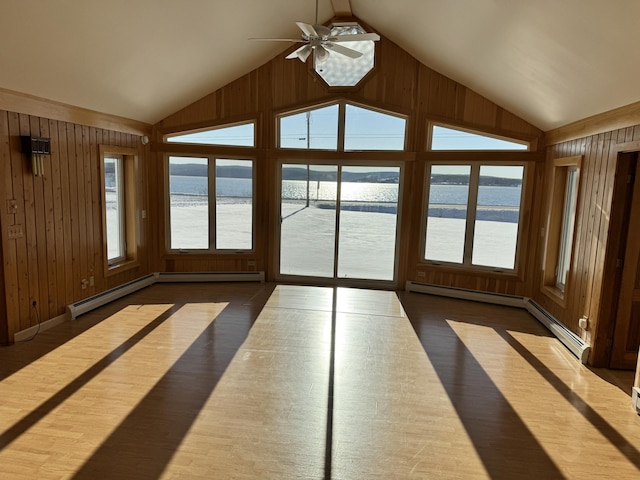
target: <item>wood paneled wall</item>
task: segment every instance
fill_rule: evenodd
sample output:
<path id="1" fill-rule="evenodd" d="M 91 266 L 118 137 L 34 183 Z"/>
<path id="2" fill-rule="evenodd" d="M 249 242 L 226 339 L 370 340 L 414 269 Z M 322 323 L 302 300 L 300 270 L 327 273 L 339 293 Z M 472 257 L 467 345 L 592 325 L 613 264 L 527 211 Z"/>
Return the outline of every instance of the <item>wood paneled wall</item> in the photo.
<path id="1" fill-rule="evenodd" d="M 640 125 L 547 146 L 547 166 L 548 170 L 553 159 L 582 155 L 573 258 L 564 305 L 547 295 L 541 285 L 541 272 L 544 247 L 541 242 L 536 254 L 537 270 L 536 287 L 533 298 L 549 312 L 592 345 L 590 364 L 600 366 L 608 366 L 608 341 L 612 334 L 609 330 L 612 320 L 609 316 L 612 297 L 616 292 L 609 291 L 604 283 L 608 250 L 617 234 L 610 231 L 611 210 L 618 155 L 625 144 L 640 141 Z M 589 329 L 583 332 L 578 326 L 578 321 L 584 314 L 589 318 Z M 552 208 L 562 208 L 545 202 L 543 213 Z"/>
<path id="2" fill-rule="evenodd" d="M 99 164 L 99 144 L 137 148 L 142 165 L 146 167 L 147 154 L 136 135 L 0 110 L 0 165 L 2 176 L 0 183 L 0 219 L 2 252 L 3 256 L 4 306 L 0 315 L 0 342 L 12 341 L 14 334 L 37 324 L 37 319 L 32 305 L 35 301 L 42 322 L 64 313 L 67 305 L 148 273 L 146 249 L 147 234 L 145 224 L 141 223 L 139 254 L 141 264 L 139 268 L 106 278 L 104 274 L 104 262 Z M 51 138 L 51 155 L 44 158 L 44 176 L 32 175 L 30 159 L 21 152 L 21 139 L 23 135 Z M 94 278 L 93 285 L 82 288 L 81 279 Z M 140 178 L 140 186 L 146 192 L 147 178 Z"/>
<path id="3" fill-rule="evenodd" d="M 542 134 L 538 129 L 475 92 L 427 67 L 383 36 L 376 46 L 376 67 L 355 88 L 330 88 L 312 70 L 312 62 L 304 63 L 284 59 L 286 52 L 257 69 L 172 115 L 154 126 L 154 148 L 156 156 L 152 166 L 151 192 L 153 216 L 162 222 L 165 201 L 164 190 L 163 151 L 179 148 L 162 144 L 163 134 L 254 118 L 258 125 L 257 147 L 253 152 L 257 158 L 256 173 L 258 193 L 256 204 L 258 220 L 255 255 L 251 257 L 258 270 L 265 269 L 269 278 L 274 229 L 268 218 L 273 217 L 274 173 L 279 152 L 275 151 L 275 115 L 281 112 L 336 99 L 344 99 L 408 115 L 408 155 L 404 155 L 407 181 L 403 201 L 400 256 L 400 286 L 408 279 L 495 292 L 523 294 L 525 288 L 524 273 L 519 277 L 471 272 L 432 270 L 427 278 L 415 276 L 420 269 L 417 248 L 419 229 L 412 224 L 421 222 L 425 160 L 435 155 L 426 153 L 427 130 L 430 120 L 530 141 L 533 150 L 537 150 Z M 200 270 L 204 262 L 201 257 L 168 255 L 164 253 L 165 229 L 162 223 L 155 227 L 153 236 L 158 242 L 152 246 L 157 269 Z M 234 265 L 228 256 L 210 255 L 208 266 L 223 268 L 229 265 L 246 269 L 246 262 L 238 260 Z M 537 220 L 530 203 L 525 210 L 526 222 Z M 534 191 L 537 170 L 532 168 L 531 195 Z M 464 158 L 469 159 L 474 155 L 467 153 Z M 391 152 L 387 159 L 396 159 Z"/>

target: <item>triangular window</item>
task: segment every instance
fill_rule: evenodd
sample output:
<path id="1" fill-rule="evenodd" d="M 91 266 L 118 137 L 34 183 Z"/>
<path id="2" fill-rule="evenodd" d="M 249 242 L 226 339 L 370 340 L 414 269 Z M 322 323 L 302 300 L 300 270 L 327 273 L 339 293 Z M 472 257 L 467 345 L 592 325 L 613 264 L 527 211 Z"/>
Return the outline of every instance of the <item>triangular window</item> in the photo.
<path id="1" fill-rule="evenodd" d="M 431 139 L 431 150 L 436 151 L 475 151 L 488 150 L 526 151 L 530 148 L 527 142 L 511 139 L 500 138 L 480 133 L 450 128 L 437 125 L 433 125 Z"/>
<path id="2" fill-rule="evenodd" d="M 181 143 L 211 145 L 232 146 L 251 147 L 255 147 L 255 126 L 254 122 L 241 124 L 227 125 L 213 128 L 170 134 L 165 136 L 165 141 L 171 143 Z"/>

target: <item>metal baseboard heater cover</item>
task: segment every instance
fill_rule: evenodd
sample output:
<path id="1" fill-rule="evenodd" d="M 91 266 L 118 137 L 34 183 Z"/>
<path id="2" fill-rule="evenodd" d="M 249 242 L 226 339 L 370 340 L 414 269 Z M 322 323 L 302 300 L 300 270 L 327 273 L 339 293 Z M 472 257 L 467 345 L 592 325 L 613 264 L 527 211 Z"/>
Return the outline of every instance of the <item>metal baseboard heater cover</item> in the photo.
<path id="1" fill-rule="evenodd" d="M 156 283 L 199 282 L 237 282 L 241 281 L 256 282 L 265 282 L 264 272 L 196 272 L 190 273 L 168 272 L 156 272 L 92 296 L 69 305 L 66 308 L 68 318 L 72 320 L 83 314 L 117 299 L 121 298 L 136 291 Z"/>
<path id="2" fill-rule="evenodd" d="M 440 286 L 407 281 L 405 289 L 410 292 L 423 293 L 454 298 L 515 307 L 526 309 L 529 313 L 541 323 L 577 357 L 583 364 L 587 362 L 590 346 L 577 335 L 556 319 L 530 298 L 524 297 L 475 291 L 471 290 Z"/>
<path id="3" fill-rule="evenodd" d="M 640 415 L 640 387 L 633 387 L 632 390 L 632 406 L 638 415 Z"/>
<path id="4" fill-rule="evenodd" d="M 183 282 L 265 282 L 265 277 L 264 272 L 195 272 L 191 273 L 171 272 L 162 272 L 154 274 L 156 277 L 156 282 L 162 283 Z"/>

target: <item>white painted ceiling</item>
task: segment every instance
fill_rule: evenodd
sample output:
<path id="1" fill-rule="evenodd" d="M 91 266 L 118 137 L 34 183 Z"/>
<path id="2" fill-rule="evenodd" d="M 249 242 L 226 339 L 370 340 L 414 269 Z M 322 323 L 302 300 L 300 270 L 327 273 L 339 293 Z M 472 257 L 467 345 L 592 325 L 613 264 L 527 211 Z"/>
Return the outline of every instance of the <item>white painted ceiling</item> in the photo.
<path id="1" fill-rule="evenodd" d="M 314 22 L 315 0 L 0 0 L 0 88 L 20 92 L 152 124 L 263 64 L 290 46 L 282 43 L 249 41 L 249 37 L 299 37 L 294 21 Z M 350 0 L 353 14 L 428 66 L 473 89 L 545 131 L 640 100 L 640 0 Z M 320 0 L 319 19 L 321 24 L 333 17 L 331 0 Z"/>

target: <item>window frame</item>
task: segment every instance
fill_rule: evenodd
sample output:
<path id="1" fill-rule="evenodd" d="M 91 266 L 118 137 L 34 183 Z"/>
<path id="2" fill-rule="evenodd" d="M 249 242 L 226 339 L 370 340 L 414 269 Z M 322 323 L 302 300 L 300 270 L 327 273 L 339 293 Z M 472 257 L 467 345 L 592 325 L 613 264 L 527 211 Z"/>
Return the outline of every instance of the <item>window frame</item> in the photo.
<path id="1" fill-rule="evenodd" d="M 165 184 L 164 198 L 166 203 L 165 214 L 165 253 L 170 254 L 241 254 L 254 253 L 256 246 L 256 159 L 252 156 L 240 156 L 224 155 L 212 153 L 202 154 L 172 153 L 166 152 L 164 156 Z M 207 159 L 207 177 L 208 191 L 207 196 L 208 206 L 208 248 L 171 248 L 171 203 L 170 180 L 170 159 L 173 157 L 199 158 Z M 247 249 L 235 248 L 220 249 L 216 248 L 217 234 L 217 214 L 216 175 L 216 160 L 229 160 L 250 161 L 252 170 L 251 185 L 251 248 Z"/>
<path id="2" fill-rule="evenodd" d="M 139 176 L 138 172 L 139 168 L 138 151 L 132 148 L 103 145 L 99 145 L 101 189 L 102 223 L 104 270 L 105 276 L 109 276 L 119 272 L 139 266 L 138 257 L 139 229 L 138 221 L 139 209 L 138 195 L 136 187 Z M 122 188 L 120 193 L 122 202 L 123 210 L 120 220 L 121 226 L 120 236 L 123 255 L 109 260 L 107 237 L 108 231 L 106 209 L 105 158 L 120 158 L 122 166 Z"/>
<path id="3" fill-rule="evenodd" d="M 458 160 L 430 160 L 425 163 L 424 189 L 421 226 L 420 263 L 428 266 L 449 268 L 456 270 L 481 271 L 502 274 L 517 275 L 520 270 L 520 253 L 524 227 L 523 222 L 524 210 L 529 180 L 529 162 L 524 160 L 494 161 L 467 159 L 462 158 Z M 482 166 L 514 166 L 523 168 L 522 182 L 518 215 L 518 228 L 516 238 L 514 265 L 512 269 L 495 266 L 477 265 L 472 263 L 478 196 L 480 185 L 480 171 Z M 431 185 L 431 168 L 435 166 L 470 166 L 467 197 L 463 259 L 460 263 L 441 260 L 426 259 L 426 254 L 428 227 L 428 216 Z"/>
<path id="4" fill-rule="evenodd" d="M 571 287 L 571 268 L 575 251 L 577 220 L 579 212 L 580 180 L 580 172 L 582 160 L 582 156 L 555 158 L 551 163 L 549 174 L 549 184 L 547 196 L 548 205 L 545 232 L 544 258 L 542 268 L 542 290 L 551 298 L 564 306 L 568 291 Z M 575 190 L 570 198 L 573 203 L 573 207 L 567 204 L 569 189 L 570 172 L 575 172 Z M 566 276 L 564 284 L 559 281 L 561 261 L 567 266 Z M 567 232 L 567 213 L 572 211 L 573 217 L 571 232 Z M 553 206 L 562 204 L 560 209 Z"/>

